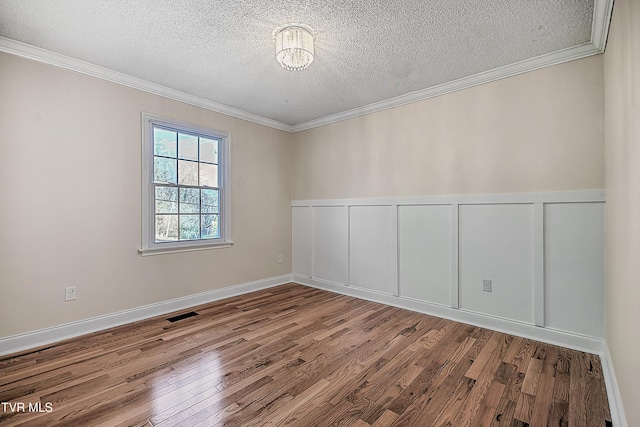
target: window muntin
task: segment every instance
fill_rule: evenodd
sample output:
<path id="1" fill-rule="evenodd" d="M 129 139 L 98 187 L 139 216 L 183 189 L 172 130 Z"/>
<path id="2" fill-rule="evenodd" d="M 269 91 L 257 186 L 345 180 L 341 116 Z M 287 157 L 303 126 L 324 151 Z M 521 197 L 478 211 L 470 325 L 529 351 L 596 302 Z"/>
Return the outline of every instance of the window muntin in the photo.
<path id="1" fill-rule="evenodd" d="M 141 252 L 159 252 L 224 245 L 228 246 L 232 243 L 229 238 L 229 189 L 226 185 L 228 174 L 229 134 L 204 129 L 149 115 L 143 113 L 143 124 L 145 128 L 143 163 L 143 245 Z"/>
<path id="2" fill-rule="evenodd" d="M 190 240 L 215 239 L 220 238 L 220 213 L 218 149 L 222 139 L 167 128 L 156 124 L 152 125 L 154 152 L 154 161 L 153 182 L 155 198 L 154 220 L 154 243 Z"/>

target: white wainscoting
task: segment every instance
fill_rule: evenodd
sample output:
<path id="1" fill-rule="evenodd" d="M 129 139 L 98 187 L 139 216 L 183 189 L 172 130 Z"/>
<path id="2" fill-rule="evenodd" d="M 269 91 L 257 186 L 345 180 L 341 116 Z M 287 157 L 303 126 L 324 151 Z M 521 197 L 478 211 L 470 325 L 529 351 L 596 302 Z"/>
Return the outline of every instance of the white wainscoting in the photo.
<path id="1" fill-rule="evenodd" d="M 604 190 L 589 191 L 335 200 L 293 200 L 293 278 L 296 282 L 383 302 L 423 312 L 592 352 L 600 352 L 604 331 Z M 483 292 L 483 280 L 492 280 L 492 292 Z"/>
<path id="2" fill-rule="evenodd" d="M 604 271 L 603 267 L 604 251 L 604 232 L 605 208 L 603 203 L 564 203 L 560 204 L 546 204 L 544 217 L 545 238 L 545 324 L 549 327 L 604 338 L 604 325 L 602 321 L 604 314 Z M 569 308 L 576 306 L 579 310 Z"/>
<path id="3" fill-rule="evenodd" d="M 452 304 L 451 279 L 452 274 L 451 249 L 452 245 L 451 214 L 452 209 L 450 205 L 407 205 L 398 207 L 398 271 L 400 294 L 405 297 L 437 304 L 448 305 Z"/>
<path id="4" fill-rule="evenodd" d="M 305 276 L 311 276 L 311 259 L 307 254 L 311 253 L 312 235 L 311 208 L 303 207 L 294 207 L 292 210 L 292 229 L 297 230 L 301 233 L 305 233 L 308 235 L 300 236 L 292 240 L 292 271 L 296 271 Z"/>
<path id="5" fill-rule="evenodd" d="M 394 233 L 396 225 L 394 219 L 394 209 L 390 206 L 351 206 L 349 210 L 349 284 L 355 287 L 387 294 L 397 294 L 396 285 L 397 276 L 395 264 L 396 256 Z"/>
<path id="6" fill-rule="evenodd" d="M 488 315 L 534 324 L 533 249 L 533 204 L 474 204 L 459 206 L 459 284 L 460 308 Z M 492 292 L 483 292 L 483 280 L 492 280 Z"/>
<path id="7" fill-rule="evenodd" d="M 310 261 L 312 276 L 329 282 L 346 283 L 348 279 L 348 235 L 349 231 L 348 216 L 348 210 L 343 207 L 336 207 L 327 206 L 314 208 L 311 221 L 312 229 L 312 243 L 310 247 L 315 255 L 314 259 Z"/>

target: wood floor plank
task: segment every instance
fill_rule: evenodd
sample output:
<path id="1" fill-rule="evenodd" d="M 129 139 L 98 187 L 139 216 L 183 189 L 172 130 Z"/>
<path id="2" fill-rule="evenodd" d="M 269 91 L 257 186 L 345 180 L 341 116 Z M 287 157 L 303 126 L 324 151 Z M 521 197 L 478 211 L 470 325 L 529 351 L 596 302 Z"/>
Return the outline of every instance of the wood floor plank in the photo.
<path id="1" fill-rule="evenodd" d="M 482 371 L 494 352 L 500 341 L 501 336 L 497 333 L 493 333 L 473 362 L 468 370 L 465 374 L 466 377 L 476 380 L 479 376 Z"/>
<path id="2" fill-rule="evenodd" d="M 375 427 L 387 427 L 392 426 L 398 417 L 399 416 L 395 413 L 389 410 L 385 410 L 379 418 L 370 426 Z"/>
<path id="3" fill-rule="evenodd" d="M 484 400 L 491 386 L 494 382 L 495 375 L 502 361 L 503 351 L 503 347 L 499 344 L 504 341 L 505 335 L 497 333 L 498 337 L 498 345 L 495 346 L 492 354 L 485 364 L 475 380 L 473 387 L 468 396 L 462 404 L 458 412 L 453 419 L 452 425 L 461 426 L 471 426 L 483 406 Z"/>
<path id="4" fill-rule="evenodd" d="M 514 421 L 513 417 L 515 412 L 516 404 L 513 400 L 505 399 L 501 400 L 496 410 L 496 415 L 493 419 L 490 425 L 492 427 L 501 427 L 512 426 Z"/>
<path id="5" fill-rule="evenodd" d="M 567 401 L 553 398 L 551 405 L 548 417 L 548 425 L 551 426 L 565 427 L 569 426 L 568 413 L 569 406 Z"/>
<path id="6" fill-rule="evenodd" d="M 535 396 L 537 391 L 538 381 L 539 383 L 540 374 L 543 365 L 542 360 L 532 358 L 529 362 L 527 369 L 521 389 L 522 392 L 530 395 Z"/>
<path id="7" fill-rule="evenodd" d="M 539 381 L 531 417 L 532 420 L 536 420 L 542 425 L 546 425 L 548 421 L 550 412 L 551 412 L 553 401 L 554 377 L 547 374 L 543 374 L 539 376 Z M 601 419 L 605 419 L 603 415 Z"/>
<path id="8" fill-rule="evenodd" d="M 296 284 L 288 284 L 203 305 L 0 358 L 0 399 L 15 408 L 0 408 L 1 426 L 264 426 L 324 426 L 337 425 L 367 427 L 452 425 L 457 426 L 604 426 L 610 415 L 600 360 L 597 356 Z M 196 315 L 172 322 L 166 319 L 193 311 Z M 18 403 L 32 410 L 17 410 Z"/>
<path id="9" fill-rule="evenodd" d="M 585 361 L 584 354 L 576 351 L 569 351 L 571 363 L 570 368 L 570 381 L 569 404 L 569 425 L 594 425 L 587 419 L 586 402 L 586 376 L 584 370 L 586 366 Z"/>

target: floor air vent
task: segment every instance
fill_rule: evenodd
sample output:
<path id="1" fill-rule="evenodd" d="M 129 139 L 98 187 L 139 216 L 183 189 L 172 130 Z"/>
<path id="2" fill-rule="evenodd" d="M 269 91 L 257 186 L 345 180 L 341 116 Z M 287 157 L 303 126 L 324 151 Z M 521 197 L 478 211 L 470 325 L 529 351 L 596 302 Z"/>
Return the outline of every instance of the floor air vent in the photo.
<path id="1" fill-rule="evenodd" d="M 186 313 L 168 318 L 166 319 L 170 322 L 174 322 L 198 315 L 198 313 L 197 313 L 193 311 Z"/>

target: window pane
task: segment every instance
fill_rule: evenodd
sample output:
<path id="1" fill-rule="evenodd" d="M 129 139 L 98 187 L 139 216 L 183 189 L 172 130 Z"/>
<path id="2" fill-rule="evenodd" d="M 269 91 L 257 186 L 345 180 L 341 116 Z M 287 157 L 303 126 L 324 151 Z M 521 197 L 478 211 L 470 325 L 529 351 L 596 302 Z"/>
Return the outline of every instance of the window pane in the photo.
<path id="1" fill-rule="evenodd" d="M 220 238 L 219 227 L 219 215 L 202 215 L 202 238 Z"/>
<path id="2" fill-rule="evenodd" d="M 143 133 L 143 146 L 145 150 L 143 154 L 143 212 L 151 211 L 143 218 L 143 237 L 142 252 L 164 248 L 171 251 L 175 248 L 190 248 L 205 240 L 210 245 L 228 237 L 223 234 L 230 222 L 224 215 L 222 205 L 228 202 L 228 189 L 224 188 L 229 151 L 227 135 L 217 131 L 191 126 L 150 115 L 143 114 L 143 121 L 146 129 Z"/>
<path id="3" fill-rule="evenodd" d="M 200 166 L 200 186 L 214 187 L 218 187 L 218 166 L 209 164 L 201 163 Z"/>
<path id="4" fill-rule="evenodd" d="M 154 155 L 157 155 L 169 157 L 176 157 L 176 132 L 175 132 L 153 127 L 154 147 Z"/>
<path id="5" fill-rule="evenodd" d="M 200 238 L 200 232 L 199 215 L 180 215 L 180 240 L 191 240 Z"/>
<path id="6" fill-rule="evenodd" d="M 159 186 L 155 188 L 155 213 L 178 213 L 178 189 L 170 187 L 159 187 Z"/>
<path id="7" fill-rule="evenodd" d="M 219 190 L 202 189 L 201 193 L 202 213 L 219 213 Z"/>
<path id="8" fill-rule="evenodd" d="M 178 163 L 178 183 L 181 185 L 187 185 L 198 186 L 198 163 L 189 161 L 180 160 Z"/>
<path id="9" fill-rule="evenodd" d="M 198 161 L 198 137 L 196 136 L 185 134 L 180 133 L 178 136 L 178 158 L 183 159 Z"/>
<path id="10" fill-rule="evenodd" d="M 218 164 L 218 140 L 204 138 L 200 137 L 200 161 L 205 162 L 214 163 Z"/>
<path id="11" fill-rule="evenodd" d="M 199 189 L 195 188 L 181 188 L 179 193 L 180 197 L 180 213 L 200 213 L 200 204 Z"/>
<path id="12" fill-rule="evenodd" d="M 155 215 L 155 242 L 170 241 L 178 241 L 178 215 Z"/>
<path id="13" fill-rule="evenodd" d="M 177 180 L 176 159 L 171 159 L 159 157 L 154 157 L 154 183 L 163 183 L 176 184 Z"/>

